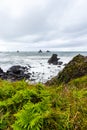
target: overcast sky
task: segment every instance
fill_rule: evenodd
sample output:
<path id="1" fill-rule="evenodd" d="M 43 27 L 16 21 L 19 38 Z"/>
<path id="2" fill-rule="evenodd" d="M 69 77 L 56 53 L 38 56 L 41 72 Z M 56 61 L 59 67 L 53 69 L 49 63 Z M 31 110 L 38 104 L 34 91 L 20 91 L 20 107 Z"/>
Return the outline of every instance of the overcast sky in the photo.
<path id="1" fill-rule="evenodd" d="M 87 0 L 0 0 L 0 51 L 17 51 L 15 50 L 26 51 L 38 50 L 40 49 L 44 50 L 63 51 L 87 51 Z"/>

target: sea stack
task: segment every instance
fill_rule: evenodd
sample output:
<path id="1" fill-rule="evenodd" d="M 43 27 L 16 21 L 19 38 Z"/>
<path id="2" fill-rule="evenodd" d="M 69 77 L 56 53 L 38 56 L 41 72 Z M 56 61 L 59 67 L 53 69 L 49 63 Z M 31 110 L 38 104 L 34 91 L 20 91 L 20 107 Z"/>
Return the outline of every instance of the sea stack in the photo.
<path id="1" fill-rule="evenodd" d="M 39 50 L 38 53 L 42 53 L 42 50 Z"/>
<path id="2" fill-rule="evenodd" d="M 49 60 L 48 61 L 49 64 L 52 64 L 57 65 L 58 63 L 58 61 L 57 54 L 53 54 Z"/>
<path id="3" fill-rule="evenodd" d="M 45 52 L 49 53 L 51 51 L 48 50 Z"/>

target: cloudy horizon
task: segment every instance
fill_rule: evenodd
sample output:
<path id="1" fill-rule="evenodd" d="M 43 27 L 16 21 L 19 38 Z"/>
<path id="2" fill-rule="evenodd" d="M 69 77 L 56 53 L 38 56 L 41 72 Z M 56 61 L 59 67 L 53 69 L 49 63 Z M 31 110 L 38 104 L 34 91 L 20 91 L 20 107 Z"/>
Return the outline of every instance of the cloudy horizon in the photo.
<path id="1" fill-rule="evenodd" d="M 43 50 L 60 51 L 87 51 L 87 1 L 85 0 L 57 0 L 8 0 L 1 0 L 0 3 L 0 51 L 17 51 L 15 50 L 24 51 L 38 51 L 39 49 Z"/>

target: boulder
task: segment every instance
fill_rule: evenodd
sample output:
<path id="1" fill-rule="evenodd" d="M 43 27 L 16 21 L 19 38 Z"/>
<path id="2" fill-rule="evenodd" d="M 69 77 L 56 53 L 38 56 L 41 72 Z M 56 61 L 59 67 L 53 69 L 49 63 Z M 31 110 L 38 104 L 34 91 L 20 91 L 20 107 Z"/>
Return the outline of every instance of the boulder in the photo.
<path id="1" fill-rule="evenodd" d="M 58 61 L 58 65 L 62 65 L 64 63 L 62 61 Z"/>
<path id="2" fill-rule="evenodd" d="M 57 65 L 58 63 L 59 58 L 58 60 L 57 55 L 58 54 L 53 54 L 49 60 L 48 61 L 49 64 Z"/>
<path id="3" fill-rule="evenodd" d="M 0 68 L 0 77 L 1 79 L 4 74 L 4 71 Z"/>
<path id="4" fill-rule="evenodd" d="M 72 80 L 80 77 L 83 76 L 87 75 L 87 56 L 85 56 L 78 54 L 80 55 L 75 56 L 68 64 L 67 63 L 65 67 L 61 72 L 60 71 L 58 75 L 51 80 L 46 83 L 50 85 L 56 84 L 67 83 Z"/>
<path id="5" fill-rule="evenodd" d="M 3 79 L 7 79 L 6 73 L 0 68 L 0 78 Z"/>
<path id="6" fill-rule="evenodd" d="M 6 75 L 7 75 L 7 79 L 9 79 L 13 81 L 25 79 L 29 79 L 30 77 L 30 73 L 26 73 L 27 71 L 27 67 L 19 66 L 21 65 L 15 65 L 17 66 L 13 66 L 7 70 Z"/>
<path id="7" fill-rule="evenodd" d="M 0 74 L 4 72 L 3 71 L 0 67 Z"/>
<path id="8" fill-rule="evenodd" d="M 10 67 L 7 71 L 7 73 L 19 74 L 23 74 L 25 69 L 26 68 L 19 65 L 17 65 L 15 66 Z"/>
<path id="9" fill-rule="evenodd" d="M 29 68 L 25 67 L 19 65 L 15 65 L 17 66 L 13 66 L 8 69 L 7 72 L 4 72 L 0 67 L 0 78 L 4 80 L 17 81 L 15 80 L 29 79 L 31 74 L 32 73 L 28 73 L 28 69 Z"/>

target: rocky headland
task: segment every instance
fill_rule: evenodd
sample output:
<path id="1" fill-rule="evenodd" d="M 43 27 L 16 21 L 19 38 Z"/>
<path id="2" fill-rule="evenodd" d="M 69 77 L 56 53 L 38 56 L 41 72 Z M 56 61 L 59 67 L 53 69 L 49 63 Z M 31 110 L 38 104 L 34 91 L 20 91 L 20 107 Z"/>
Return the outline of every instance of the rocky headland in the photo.
<path id="1" fill-rule="evenodd" d="M 72 80 L 76 78 L 78 78 L 82 76 L 87 75 L 87 56 L 84 56 L 79 54 L 79 55 L 76 56 L 67 64 L 66 65 L 62 71 L 60 72 L 59 73 L 57 76 L 46 82 L 48 83 L 45 84 L 51 85 L 56 84 L 67 83 Z"/>

